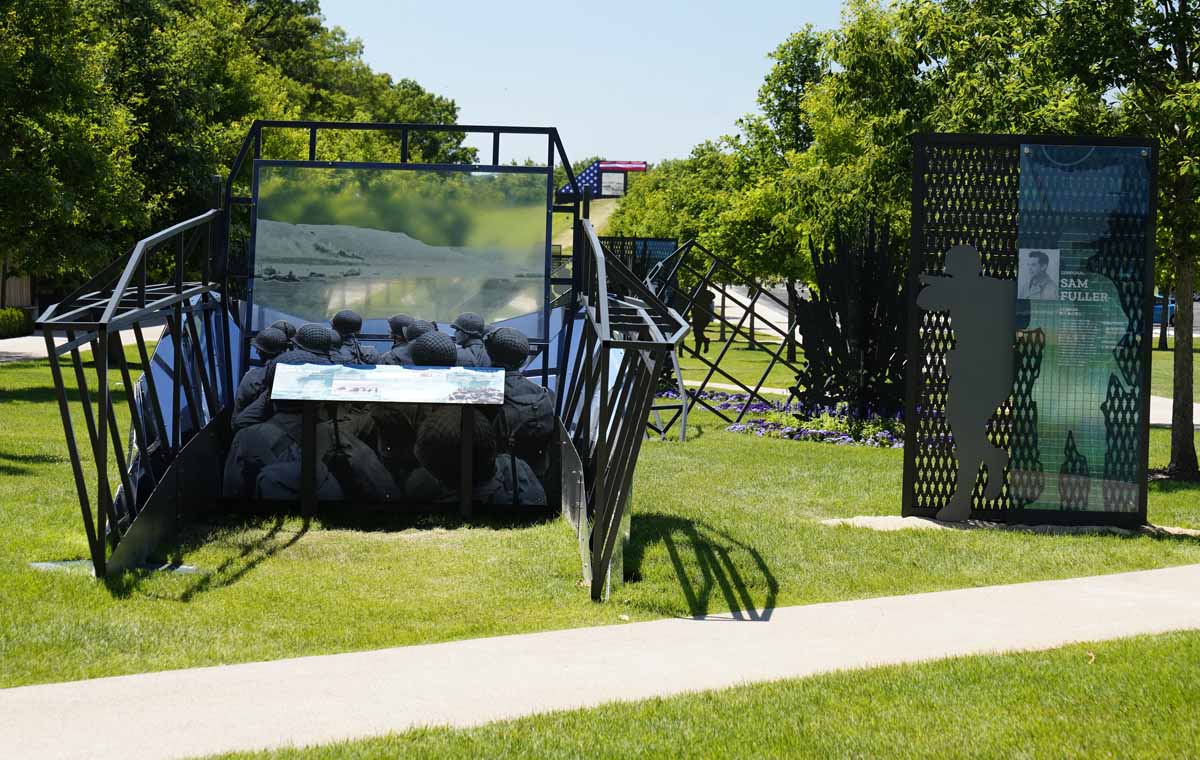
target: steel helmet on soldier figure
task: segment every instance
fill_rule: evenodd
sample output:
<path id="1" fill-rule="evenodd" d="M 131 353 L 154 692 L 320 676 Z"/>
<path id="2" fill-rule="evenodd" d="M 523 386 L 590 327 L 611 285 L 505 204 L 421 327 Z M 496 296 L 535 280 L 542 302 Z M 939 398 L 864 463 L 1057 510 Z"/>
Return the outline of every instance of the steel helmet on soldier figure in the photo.
<path id="1" fill-rule="evenodd" d="M 331 348 L 331 330 L 323 325 L 315 323 L 304 324 L 298 331 L 294 340 L 297 347 L 316 354 L 328 355 Z"/>
<path id="2" fill-rule="evenodd" d="M 452 323 L 452 327 L 472 337 L 480 338 L 484 335 L 485 325 L 483 318 L 478 314 L 471 312 L 466 312 L 459 315 Z"/>
<path id="3" fill-rule="evenodd" d="M 298 329 L 291 323 L 286 320 L 277 320 L 270 325 L 270 327 L 280 330 L 284 333 L 289 344 L 291 344 L 295 337 Z"/>
<path id="4" fill-rule="evenodd" d="M 335 329 L 329 329 L 330 335 L 330 351 L 337 352 L 343 347 L 343 339 L 340 333 Z"/>
<path id="5" fill-rule="evenodd" d="M 489 333 L 485 339 L 485 345 L 489 356 L 494 364 L 509 370 L 520 370 L 529 358 L 529 343 L 527 337 L 519 331 L 512 328 L 499 328 Z"/>
<path id="6" fill-rule="evenodd" d="M 267 327 L 257 333 L 252 342 L 260 357 L 266 360 L 272 359 L 287 350 L 289 341 L 287 335 L 281 330 L 271 327 Z"/>
<path id="7" fill-rule="evenodd" d="M 335 314 L 331 320 L 331 326 L 342 336 L 346 336 L 356 334 L 361 330 L 362 324 L 362 317 L 357 313 L 352 310 L 341 310 Z"/>
<path id="8" fill-rule="evenodd" d="M 436 327 L 433 323 L 423 320 L 415 320 L 404 328 L 404 336 L 409 343 L 413 342 L 422 335 L 435 331 Z"/>
<path id="9" fill-rule="evenodd" d="M 428 332 L 417 338 L 412 345 L 411 353 L 414 364 L 418 366 L 443 367 L 451 367 L 455 365 L 457 360 L 457 349 L 453 341 L 447 336 L 439 332 Z"/>
<path id="10" fill-rule="evenodd" d="M 414 318 L 406 314 L 396 314 L 388 319 L 389 330 L 393 339 L 398 338 L 405 339 L 405 328 L 414 323 Z"/>

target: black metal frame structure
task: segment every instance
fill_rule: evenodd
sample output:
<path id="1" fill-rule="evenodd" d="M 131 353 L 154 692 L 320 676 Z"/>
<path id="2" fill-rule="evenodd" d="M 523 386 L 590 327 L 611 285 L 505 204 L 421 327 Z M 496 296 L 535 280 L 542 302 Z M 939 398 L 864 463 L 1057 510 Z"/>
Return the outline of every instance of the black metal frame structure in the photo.
<path id="1" fill-rule="evenodd" d="M 178 510 L 196 504 L 211 492 L 214 472 L 203 473 L 204 454 L 223 443 L 223 410 L 232 404 L 235 386 L 231 362 L 230 307 L 216 273 L 224 269 L 222 250 L 224 211 L 214 209 L 144 239 L 70 295 L 41 314 L 37 324 L 44 334 L 91 558 L 97 576 L 138 565 L 146 559 L 150 547 L 169 538 L 180 515 Z M 156 387 L 143 329 L 162 325 L 173 346 L 170 376 L 177 379 L 169 389 Z M 95 472 L 90 486 L 77 436 L 62 363 L 68 355 Z M 126 360 L 122 336 L 132 331 L 145 377 L 145 403 L 135 403 L 135 383 Z M 110 376 L 114 368 L 119 374 L 128 406 L 130 436 L 123 435 L 113 403 Z M 163 283 L 148 282 L 148 273 L 166 254 L 174 259 L 170 279 Z M 90 346 L 95 366 L 94 386 L 89 382 L 79 350 Z M 170 415 L 163 415 L 160 400 L 170 393 Z M 66 337 L 63 345 L 55 345 L 55 333 Z M 119 482 L 115 495 L 112 480 L 114 474 Z M 184 279 L 198 272 L 200 279 Z M 94 509 L 88 493 L 95 493 Z M 127 459 L 126 441 L 132 441 Z"/>
<path id="2" fill-rule="evenodd" d="M 569 199 L 564 203 L 556 202 L 553 177 L 556 160 L 561 161 L 570 182 L 576 179 L 556 127 L 540 127 L 487 125 L 440 125 L 409 123 L 370 123 L 260 120 L 252 125 L 233 163 L 224 187 L 227 209 L 227 234 L 230 230 L 237 209 L 246 215 L 249 232 L 243 264 L 233 276 L 235 282 L 245 283 L 243 314 L 239 323 L 242 328 L 241 366 L 247 366 L 254 332 L 252 328 L 254 255 L 253 222 L 257 200 L 256 166 L 266 164 L 353 168 L 406 169 L 436 171 L 520 172 L 545 174 L 547 183 L 546 246 L 546 279 L 542 336 L 530 339 L 531 346 L 536 349 L 535 360 L 540 357 L 542 384 L 548 385 L 552 374 L 561 382 L 563 367 L 551 365 L 549 354 L 553 286 L 573 285 L 572 278 L 553 276 L 554 259 L 550 242 L 554 213 L 570 213 L 578 220 L 585 199 Z M 401 160 L 396 163 L 361 161 L 318 161 L 321 133 L 340 130 L 370 131 L 399 136 Z M 485 134 L 491 137 L 490 163 L 437 164 L 410 160 L 410 142 L 413 136 L 431 132 L 446 132 L 454 134 Z M 542 136 L 547 140 L 545 165 L 518 167 L 501 163 L 502 137 L 507 136 Z M 306 156 L 267 157 L 263 152 L 270 131 L 299 131 L 308 135 Z M 249 194 L 235 194 L 239 177 L 245 172 L 252 172 L 245 180 Z M 389 336 L 382 334 L 362 334 L 364 340 L 387 340 Z"/>
<path id="3" fill-rule="evenodd" d="M 775 364 L 782 364 L 798 374 L 801 367 L 785 358 L 789 334 L 794 334 L 796 327 L 795 318 L 789 306 L 752 278 L 745 275 L 728 261 L 693 239 L 680 246 L 677 251 L 654 267 L 646 277 L 646 287 L 659 298 L 665 300 L 665 294 L 677 288 L 680 272 L 694 279 L 694 284 L 685 292 L 678 293 L 672 300 L 682 307 L 678 311 L 689 324 L 697 295 L 705 288 L 716 291 L 724 301 L 729 301 L 743 310 L 737 322 L 726 319 L 718 309 L 713 311 L 712 320 L 728 330 L 728 336 L 715 359 L 711 360 L 689 347 L 681 340 L 678 347 L 708 366 L 708 370 L 698 386 L 688 388 L 686 405 L 664 404 L 655 408 L 673 412 L 662 425 L 647 423 L 652 431 L 663 436 L 698 403 L 728 423 L 741 422 L 752 402 L 771 403 L 761 392 Z M 782 339 L 766 368 L 753 386 L 749 386 L 719 366 L 739 336 L 753 344 L 760 343 L 745 325 L 759 300 L 764 297 L 789 315 L 789 331 L 784 331 L 768 319 L 760 322 Z M 702 395 L 717 374 L 742 390 L 748 397 L 734 418 L 707 402 Z M 731 283 L 743 283 L 751 294 L 744 302 L 730 290 Z M 789 387 L 789 399 L 795 394 Z"/>
<path id="4" fill-rule="evenodd" d="M 249 365 L 254 283 L 253 242 L 254 194 L 239 194 L 241 176 L 263 158 L 264 130 L 304 130 L 308 136 L 306 165 L 356 165 L 438 171 L 534 171 L 547 176 L 545 311 L 542 336 L 531 342 L 538 365 L 525 373 L 555 388 L 559 419 L 563 514 L 576 528 L 592 598 L 602 600 L 621 572 L 609 572 L 624 529 L 626 537 L 633 475 L 659 368 L 687 330 L 685 322 L 601 247 L 588 221 L 589 197 L 556 204 L 552 184 L 555 158 L 561 159 L 571 181 L 575 179 L 555 128 L 452 125 L 258 121 L 250 129 L 226 179 L 216 208 L 148 237 L 38 318 L 50 352 L 51 368 L 93 567 L 98 577 L 140 565 L 172 542 L 181 523 L 203 508 L 221 504 L 221 469 L 231 441 L 230 417 L 237 385 Z M 402 165 L 316 161 L 321 130 L 374 130 L 399 135 Z M 408 161 L 409 135 L 433 131 L 492 135 L 492 164 L 422 164 Z M 500 165 L 500 139 L 507 134 L 545 136 L 547 148 L 546 166 L 529 169 Z M 562 257 L 553 258 L 549 242 L 553 213 L 572 213 L 576 238 L 569 277 L 561 272 Z M 149 367 L 163 358 L 150 355 L 142 328 L 164 324 L 171 347 L 170 388 L 159 388 Z M 90 486 L 62 365 L 69 355 L 96 473 Z M 131 436 L 121 432 L 109 382 L 113 368 L 119 371 L 128 402 Z M 135 380 L 125 359 L 121 332 L 133 331 L 145 376 Z M 91 347 L 95 363 L 95 391 L 90 386 L 80 347 Z M 561 332 L 552 336 L 550 313 L 561 309 Z M 166 253 L 174 254 L 173 269 L 160 265 Z M 165 395 L 170 394 L 169 414 L 162 414 Z M 564 290 L 551 302 L 552 285 Z M 164 282 L 150 282 L 154 274 L 167 277 Z M 55 334 L 67 338 L 56 347 Z"/>
<path id="5" fill-rule="evenodd" d="M 603 247 L 620 258 L 623 264 L 641 278 L 645 279 L 656 262 L 651 262 L 651 247 L 668 251 L 668 256 L 679 249 L 678 240 L 673 238 L 651 238 L 631 236 L 607 236 L 599 236 L 599 240 Z"/>
<path id="6" fill-rule="evenodd" d="M 1016 280 L 1018 257 L 1018 208 L 1020 151 L 1023 144 L 1144 148 L 1149 153 L 1150 175 L 1147 244 L 1143 275 L 1147 284 L 1141 315 L 1145 332 L 1138 353 L 1142 388 L 1140 438 L 1140 473 L 1148 471 L 1150 383 L 1154 287 L 1154 232 L 1157 208 L 1157 142 L 1143 138 L 974 134 L 916 134 L 913 140 L 911 257 L 908 284 L 908 353 L 905 414 L 906 424 L 902 515 L 933 517 L 953 492 L 957 470 L 952 437 L 944 414 L 947 380 L 945 357 L 954 340 L 949 317 L 945 312 L 923 312 L 915 302 L 922 274 L 941 274 L 946 250 L 959 243 L 973 246 L 980 252 L 985 276 Z M 1108 525 L 1134 528 L 1146 523 L 1147 485 L 1145 477 L 1140 478 L 1137 512 L 1120 512 L 1025 509 L 1013 505 L 1006 467 L 1002 497 L 991 502 L 984 499 L 982 473 L 972 494 L 972 519 L 1021 524 Z M 1011 450 L 1014 444 L 1014 400 L 1021 384 L 1021 362 L 1033 349 L 1016 343 L 1017 376 L 1013 394 L 988 421 L 988 438 L 994 445 Z"/>
<path id="7" fill-rule="evenodd" d="M 581 549 L 586 551 L 585 578 L 589 581 L 592 599 L 599 600 L 606 594 L 612 579 L 608 570 L 618 541 L 627 539 L 634 470 L 660 375 L 689 327 L 679 314 L 667 306 L 613 254 L 602 247 L 589 220 L 583 218 L 576 223 L 574 251 L 584 253 L 575 257 L 576 290 L 582 315 L 578 343 L 569 338 L 561 345 L 573 347 L 573 355 L 562 364 L 571 363 L 573 381 L 557 399 L 559 415 L 582 462 L 586 500 L 572 513 L 566 513 L 568 502 L 564 497 L 564 513 L 580 533 Z"/>

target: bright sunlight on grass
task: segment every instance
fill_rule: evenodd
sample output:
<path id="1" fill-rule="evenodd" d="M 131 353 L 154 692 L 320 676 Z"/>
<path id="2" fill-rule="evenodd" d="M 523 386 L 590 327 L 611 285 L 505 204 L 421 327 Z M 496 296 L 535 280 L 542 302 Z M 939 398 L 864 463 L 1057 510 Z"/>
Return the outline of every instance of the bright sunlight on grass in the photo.
<path id="1" fill-rule="evenodd" d="M 1154 757 L 1193 757 L 1200 742 L 1200 726 L 1194 711 L 1200 696 L 1200 631 L 1088 644 L 1079 644 L 1042 652 L 960 658 L 923 664 L 872 669 L 542 715 L 463 730 L 431 728 L 378 738 L 312 748 L 229 755 L 230 759 L 314 760 L 381 757 L 436 758 L 501 757 L 522 758 L 659 757 L 692 758 L 791 757 L 947 758 L 952 757 Z"/>
<path id="2" fill-rule="evenodd" d="M 46 362 L 0 365 L 0 502 L 0 596 L 10 617 L 0 629 L 0 686 L 352 650 L 685 615 L 1064 577 L 1200 562 L 1200 541 L 1087 535 L 1053 536 L 984 531 L 880 532 L 818 524 L 826 517 L 899 513 L 902 452 L 765 439 L 726 433 L 713 415 L 696 413 L 688 443 L 649 441 L 644 445 L 635 488 L 633 542 L 624 564 L 632 582 L 616 590 L 608 604 L 593 604 L 579 584 L 579 561 L 573 534 L 561 520 L 526 527 L 462 526 L 434 521 L 397 532 L 355 530 L 292 518 L 196 525 L 185 536 L 183 560 L 202 569 L 200 574 L 131 573 L 100 583 L 83 573 L 35 571 L 30 561 L 86 558 L 86 547 Z M 1158 481 L 1151 484 L 1150 519 L 1155 523 L 1200 527 L 1200 485 Z M 1153 432 L 1151 466 L 1165 465 L 1167 431 Z"/>

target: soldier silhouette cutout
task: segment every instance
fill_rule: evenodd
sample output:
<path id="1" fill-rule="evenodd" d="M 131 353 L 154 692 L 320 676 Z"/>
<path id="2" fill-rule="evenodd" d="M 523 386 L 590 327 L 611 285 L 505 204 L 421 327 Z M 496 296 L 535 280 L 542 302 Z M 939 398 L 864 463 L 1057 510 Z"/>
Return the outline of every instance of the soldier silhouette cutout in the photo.
<path id="1" fill-rule="evenodd" d="M 987 482 L 984 498 L 991 500 L 1000 496 L 1003 483 L 1003 472 L 1009 460 L 1008 451 L 992 445 L 987 436 L 987 421 L 1012 392 L 1014 364 L 1013 349 L 1015 334 L 1015 282 L 982 275 L 979 251 L 968 245 L 958 245 L 946 252 L 945 275 L 920 275 L 922 288 L 917 299 L 918 305 L 928 311 L 949 311 L 956 344 L 946 355 L 948 390 L 945 411 L 954 440 L 958 469 L 955 491 L 948 502 L 935 514 L 938 520 L 961 522 L 970 518 L 971 497 L 981 464 L 987 470 Z"/>

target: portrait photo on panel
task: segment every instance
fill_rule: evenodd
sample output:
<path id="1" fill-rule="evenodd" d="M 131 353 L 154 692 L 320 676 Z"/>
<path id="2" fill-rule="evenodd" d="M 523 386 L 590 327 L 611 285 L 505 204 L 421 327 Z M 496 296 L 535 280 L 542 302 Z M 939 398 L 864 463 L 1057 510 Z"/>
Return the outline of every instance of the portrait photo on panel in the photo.
<path id="1" fill-rule="evenodd" d="M 1019 259 L 1017 289 L 1017 299 L 1044 300 L 1057 300 L 1059 296 L 1060 250 L 1044 248 L 1024 248 L 1019 250 Z"/>

